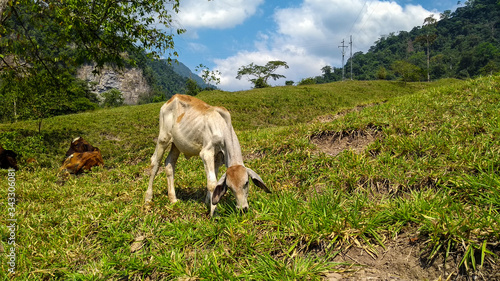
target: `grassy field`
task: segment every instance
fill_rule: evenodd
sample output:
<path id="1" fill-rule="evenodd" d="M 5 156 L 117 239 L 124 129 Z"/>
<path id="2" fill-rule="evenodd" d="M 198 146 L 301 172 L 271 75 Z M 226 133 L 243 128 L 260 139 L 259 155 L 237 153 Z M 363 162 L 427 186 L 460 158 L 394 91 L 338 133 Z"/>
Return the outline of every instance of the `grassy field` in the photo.
<path id="1" fill-rule="evenodd" d="M 198 96 L 211 104 L 229 108 L 240 141 L 246 164 L 260 174 L 273 193 L 268 195 L 252 185 L 249 197 L 250 211 L 244 215 L 236 213 L 234 199 L 230 193 L 219 203 L 220 217 L 208 219 L 204 202 L 206 181 L 201 160 L 179 158 L 176 175 L 177 204 L 170 204 L 166 192 L 166 179 L 163 172 L 155 180 L 154 206 L 149 210 L 143 209 L 143 197 L 149 177 L 149 160 L 154 151 L 160 104 L 133 106 L 51 118 L 43 121 L 42 132 L 38 134 L 38 122 L 0 124 L 0 144 L 19 153 L 21 171 L 16 172 L 16 274 L 7 275 L 9 267 L 5 258 L 8 250 L 7 170 L 0 170 L 2 209 L 1 241 L 3 250 L 0 268 L 0 279 L 32 280 L 335 280 L 339 277 L 359 279 L 365 274 L 376 274 L 381 278 L 395 276 L 407 280 L 460 280 L 475 277 L 486 280 L 499 279 L 500 229 L 500 76 L 467 81 L 444 80 L 432 83 L 405 84 L 380 81 L 364 82 L 358 81 L 296 87 L 281 87 L 233 93 L 205 92 Z M 105 166 L 80 176 L 64 176 L 57 172 L 71 139 L 81 136 L 102 150 Z M 395 253 L 404 253 L 407 260 L 413 259 L 418 269 L 410 269 Z M 374 265 L 369 262 L 383 260 L 394 257 L 390 266 Z M 334 155 L 326 147 L 345 146 L 346 150 Z M 25 163 L 28 158 L 36 158 L 36 163 Z"/>

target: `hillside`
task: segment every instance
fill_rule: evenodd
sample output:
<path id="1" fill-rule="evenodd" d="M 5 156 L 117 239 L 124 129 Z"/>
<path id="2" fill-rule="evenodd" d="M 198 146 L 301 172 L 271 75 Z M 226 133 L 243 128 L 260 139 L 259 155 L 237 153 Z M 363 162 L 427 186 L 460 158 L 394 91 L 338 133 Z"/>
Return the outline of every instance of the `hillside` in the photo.
<path id="1" fill-rule="evenodd" d="M 500 5 L 497 0 L 475 0 L 473 1 L 462 1 L 465 5 L 453 11 L 445 11 L 435 24 L 425 25 L 413 28 L 410 32 L 396 30 L 392 33 L 381 37 L 366 53 L 358 52 L 353 55 L 352 63 L 354 79 L 361 80 L 386 79 L 392 80 L 401 78 L 401 74 L 396 71 L 394 63 L 398 61 L 404 61 L 415 67 L 405 71 L 415 72 L 411 78 L 415 81 L 427 81 L 427 47 L 426 40 L 421 40 L 427 36 L 432 39 L 430 46 L 430 76 L 432 80 L 444 78 L 457 78 L 461 79 L 494 73 L 500 71 L 500 34 L 498 30 L 500 26 Z M 335 68 L 330 72 L 316 78 L 319 82 L 324 81 L 341 80 L 341 69 Z M 351 61 L 350 59 L 345 63 L 346 69 L 350 69 Z"/>
<path id="2" fill-rule="evenodd" d="M 185 65 L 181 62 L 178 63 L 173 63 L 172 65 L 173 69 L 175 72 L 183 77 L 188 78 L 195 80 L 199 87 L 203 89 L 211 86 L 206 84 L 205 83 L 201 77 L 194 73 Z"/>
<path id="3" fill-rule="evenodd" d="M 151 60 L 144 58 L 139 65 L 144 70 L 144 75 L 149 83 L 152 87 L 152 90 L 149 94 L 149 98 L 146 96 L 142 101 L 142 103 L 148 103 L 168 100 L 174 93 L 184 93 L 188 78 L 176 72 L 173 66 L 168 64 L 167 60 Z"/>
<path id="4" fill-rule="evenodd" d="M 186 66 L 181 62 L 177 62 L 173 61 L 169 64 L 167 60 L 150 60 L 146 59 L 140 66 L 144 70 L 146 78 L 152 86 L 153 90 L 146 96 L 142 99 L 141 103 L 146 103 L 162 101 L 166 101 L 172 96 L 177 93 L 183 94 L 187 92 L 186 84 L 189 78 L 195 80 L 198 86 L 203 89 L 210 86 L 205 84 L 202 78 L 195 74 Z"/>
<path id="5" fill-rule="evenodd" d="M 305 86 L 293 86 L 266 88 L 232 93 L 219 91 L 202 92 L 197 96 L 208 103 L 225 107 L 232 112 L 232 122 L 235 129 L 239 131 L 281 126 L 287 126 L 311 122 L 318 116 L 332 114 L 358 105 L 380 103 L 390 98 L 413 93 L 419 90 L 438 85 L 454 83 L 454 80 L 444 80 L 431 83 L 404 83 L 385 81 L 361 81 Z M 111 110 L 101 109 L 89 112 L 64 116 L 58 116 L 44 120 L 41 134 L 37 133 L 38 125 L 37 120 L 6 124 L 0 124 L 0 142 L 7 149 L 13 149 L 18 150 L 22 158 L 39 157 L 42 151 L 32 151 L 32 146 L 47 146 L 54 150 L 47 155 L 48 167 L 59 166 L 59 160 L 53 156 L 67 150 L 67 141 L 79 135 L 91 135 L 93 140 L 105 143 L 106 137 L 101 139 L 101 135 L 111 135 L 109 139 L 118 138 L 124 140 L 129 145 L 134 144 L 135 148 L 145 139 L 151 140 L 158 135 L 158 118 L 159 110 L 164 102 L 136 106 L 127 106 Z M 140 134 L 149 136 L 138 140 L 133 132 L 140 128 Z M 147 155 L 152 152 L 153 146 L 147 146 Z M 126 149 L 120 152 L 121 157 L 130 152 Z M 151 156 L 145 156 L 144 160 Z M 97 146 L 103 145 L 99 142 Z M 111 150 L 116 151 L 117 147 Z"/>
<path id="6" fill-rule="evenodd" d="M 467 280 L 494 280 L 499 278 L 500 186 L 500 76 L 464 81 L 446 80 L 429 83 L 403 83 L 384 81 L 337 83 L 296 87 L 280 87 L 234 93 L 203 93 L 198 96 L 211 104 L 227 107 L 231 112 L 246 164 L 260 174 L 273 193 L 267 195 L 252 185 L 249 197 L 250 212 L 243 214 L 236 213 L 233 195 L 228 193 L 219 204 L 220 216 L 212 220 L 207 217 L 204 202 L 206 181 L 201 160 L 180 158 L 176 170 L 176 191 L 180 202 L 169 204 L 164 173 L 158 175 L 155 182 L 154 204 L 151 210 L 143 209 L 143 198 L 149 178 L 149 160 L 154 150 L 154 139 L 158 133 L 158 114 L 161 103 L 124 107 L 50 118 L 45 121 L 41 134 L 37 134 L 37 122 L 19 122 L 15 124 L 0 124 L 0 144 L 19 153 L 21 170 L 16 173 L 17 271 L 12 280 L 92 279 L 165 280 L 325 280 L 376 278 L 390 280 Z M 101 149 L 106 166 L 77 177 L 58 174 L 57 170 L 70 141 L 77 136 L 82 136 Z M 7 227 L 1 224 L 3 248 L 7 250 Z M 5 278 L 7 263 L 1 263 L 0 277 Z M 26 164 L 28 157 L 34 157 L 37 162 Z M 0 177 L 7 177 L 7 172 L 0 169 Z M 346 148 L 333 153 L 331 147 Z M 0 217 L 4 222 L 8 214 L 2 212 Z"/>

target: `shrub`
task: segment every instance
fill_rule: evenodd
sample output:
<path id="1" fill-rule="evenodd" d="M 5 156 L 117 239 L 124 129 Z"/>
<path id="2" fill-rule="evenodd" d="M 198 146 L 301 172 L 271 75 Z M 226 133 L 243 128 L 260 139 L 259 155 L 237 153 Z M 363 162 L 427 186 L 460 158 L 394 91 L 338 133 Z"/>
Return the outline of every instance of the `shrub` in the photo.
<path id="1" fill-rule="evenodd" d="M 122 106 L 124 103 L 124 99 L 121 92 L 117 89 L 112 89 L 101 94 L 104 99 L 102 103 L 103 108 L 104 107 L 115 107 Z"/>
<path id="2" fill-rule="evenodd" d="M 316 80 L 313 78 L 305 78 L 301 80 L 298 84 L 299 85 L 311 85 L 316 84 Z"/>

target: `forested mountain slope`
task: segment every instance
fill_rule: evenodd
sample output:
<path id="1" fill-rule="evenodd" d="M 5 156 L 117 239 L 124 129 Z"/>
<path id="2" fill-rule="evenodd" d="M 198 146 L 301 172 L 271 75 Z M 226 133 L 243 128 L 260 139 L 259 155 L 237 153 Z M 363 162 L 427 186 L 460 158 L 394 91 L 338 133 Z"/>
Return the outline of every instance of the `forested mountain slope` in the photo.
<path id="1" fill-rule="evenodd" d="M 427 80 L 427 47 L 429 47 L 429 67 L 430 79 L 451 78 L 466 78 L 498 72 L 500 68 L 500 2 L 496 0 L 474 0 L 465 2 L 465 6 L 460 7 L 453 12 L 449 11 L 442 12 L 440 20 L 435 18 L 435 22 L 427 22 L 409 32 L 402 31 L 383 36 L 364 54 L 360 52 L 354 54 L 352 60 L 354 79 L 362 80 L 381 79 L 396 79 L 404 76 L 409 81 Z M 335 69 L 334 73 L 329 73 L 320 77 L 321 82 L 341 80 L 341 69 Z M 350 68 L 351 63 L 350 58 L 346 64 L 346 69 Z"/>

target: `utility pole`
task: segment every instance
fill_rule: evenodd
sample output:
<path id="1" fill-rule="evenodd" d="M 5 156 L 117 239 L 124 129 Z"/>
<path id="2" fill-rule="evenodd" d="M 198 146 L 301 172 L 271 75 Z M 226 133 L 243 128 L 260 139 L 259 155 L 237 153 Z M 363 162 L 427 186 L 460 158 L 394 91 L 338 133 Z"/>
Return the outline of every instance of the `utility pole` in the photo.
<path id="1" fill-rule="evenodd" d="M 352 61 L 353 61 L 352 56 L 352 35 L 350 35 L 350 68 L 351 76 L 351 80 L 353 80 L 353 76 Z"/>
<path id="2" fill-rule="evenodd" d="M 344 59 L 345 53 L 345 49 L 347 46 L 345 45 L 345 41 L 343 38 L 342 45 L 337 47 L 342 48 L 342 81 L 346 80 L 345 79 Z"/>

